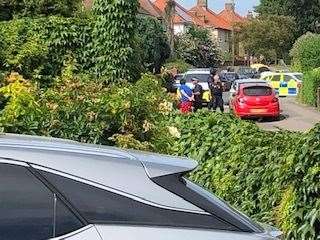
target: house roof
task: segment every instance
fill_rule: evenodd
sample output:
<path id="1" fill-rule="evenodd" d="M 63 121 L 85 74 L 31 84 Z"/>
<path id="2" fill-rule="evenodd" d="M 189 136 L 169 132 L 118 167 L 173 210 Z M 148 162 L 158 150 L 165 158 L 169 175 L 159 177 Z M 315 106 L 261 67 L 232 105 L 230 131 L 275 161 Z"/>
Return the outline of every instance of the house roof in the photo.
<path id="1" fill-rule="evenodd" d="M 140 11 L 142 10 L 144 13 L 158 18 L 162 17 L 162 13 L 160 9 L 149 0 L 139 0 L 140 6 Z"/>
<path id="2" fill-rule="evenodd" d="M 186 9 L 182 6 L 176 2 L 175 10 L 174 23 L 190 23 L 194 22 L 193 19 L 193 17 L 189 14 L 187 9 Z M 167 5 L 167 0 L 156 0 L 154 3 L 154 5 L 164 13 L 166 5 Z"/>
<path id="3" fill-rule="evenodd" d="M 227 21 L 231 28 L 234 23 L 240 23 L 246 21 L 246 18 L 241 16 L 233 10 L 225 9 L 218 14 L 219 17 L 225 19 L 223 20 Z"/>
<path id="4" fill-rule="evenodd" d="M 222 17 L 221 17 L 208 8 L 207 8 L 200 6 L 197 5 L 189 10 L 189 14 L 193 15 L 196 18 L 200 19 L 201 23 L 202 21 L 202 26 L 209 26 L 213 27 L 227 30 L 231 30 L 232 29 L 232 25 L 231 27 L 228 21 L 227 21 Z"/>

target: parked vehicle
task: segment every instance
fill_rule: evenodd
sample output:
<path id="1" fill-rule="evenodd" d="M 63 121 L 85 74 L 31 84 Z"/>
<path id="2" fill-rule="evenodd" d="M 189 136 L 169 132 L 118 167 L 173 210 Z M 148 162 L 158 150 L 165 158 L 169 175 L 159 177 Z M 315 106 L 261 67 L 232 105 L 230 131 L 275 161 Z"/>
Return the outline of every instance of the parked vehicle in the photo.
<path id="1" fill-rule="evenodd" d="M 270 84 L 276 91 L 279 95 L 280 96 L 297 96 L 301 88 L 303 81 L 303 74 L 301 73 L 291 73 L 265 72 L 267 73 L 262 73 L 261 78 L 263 80 L 265 80 L 270 83 Z"/>
<path id="2" fill-rule="evenodd" d="M 241 66 L 237 68 L 236 67 L 236 72 L 238 75 L 240 80 L 241 79 L 246 79 L 259 78 L 260 76 L 261 75 L 257 72 L 258 71 L 250 67 L 245 66 Z"/>
<path id="3" fill-rule="evenodd" d="M 220 78 L 224 85 L 226 91 L 229 91 L 231 88 L 231 86 L 235 80 L 239 79 L 239 75 L 235 72 L 221 72 L 220 77 Z"/>
<path id="4" fill-rule="evenodd" d="M 279 101 L 272 87 L 267 84 L 261 83 L 247 83 L 239 85 L 239 90 L 235 94 L 230 103 L 230 107 L 232 112 L 237 116 L 242 118 L 257 117 L 272 117 L 277 120 L 280 116 L 280 106 Z"/>
<path id="5" fill-rule="evenodd" d="M 230 91 L 229 100 L 229 104 L 235 96 L 239 89 L 241 85 L 246 84 L 267 84 L 267 82 L 263 80 L 256 79 L 252 79 L 248 78 L 250 79 L 241 79 L 234 81 L 231 87 Z"/>
<path id="6" fill-rule="evenodd" d="M 260 74 L 264 72 L 268 72 L 271 71 L 269 67 L 269 66 L 262 64 L 253 64 L 250 66 L 251 68 L 256 70 L 256 72 L 260 73 Z"/>
<path id="7" fill-rule="evenodd" d="M 211 77 L 211 70 L 209 69 L 193 69 L 195 70 L 190 70 L 185 73 L 183 77 L 186 81 L 186 83 L 192 90 L 194 87 L 192 81 L 193 78 L 197 78 L 199 81 L 199 83 L 202 87 L 204 92 L 203 95 L 203 102 L 204 104 L 208 104 L 210 102 L 211 96 L 209 88 L 208 80 L 209 81 Z M 180 85 L 180 81 L 177 81 L 176 83 L 177 89 Z"/>
<path id="8" fill-rule="evenodd" d="M 166 239 L 179 240 L 193 239 L 210 240 L 215 239 L 234 240 L 275 240 L 279 233 L 271 228 L 264 228 L 229 206 L 224 202 L 187 179 L 184 175 L 196 168 L 197 163 L 191 160 L 136 151 L 82 144 L 70 141 L 57 139 L 1 134 L 0 140 L 0 235 L 2 240 L 41 240 L 46 239 L 63 240 L 100 240 L 147 239 L 162 240 Z"/>

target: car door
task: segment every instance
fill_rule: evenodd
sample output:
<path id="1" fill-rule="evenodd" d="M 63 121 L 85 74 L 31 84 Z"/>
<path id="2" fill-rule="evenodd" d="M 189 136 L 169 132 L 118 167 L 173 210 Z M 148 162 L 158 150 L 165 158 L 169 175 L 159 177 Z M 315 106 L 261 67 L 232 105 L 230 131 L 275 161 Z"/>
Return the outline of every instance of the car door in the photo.
<path id="1" fill-rule="evenodd" d="M 56 192 L 52 191 L 48 184 L 42 181 L 31 169 L 28 165 L 24 163 L 0 159 L 0 235 L 1 240 L 39 240 L 55 238 L 59 239 L 71 233 L 74 233 L 86 227 L 86 225 L 72 210 Z M 101 240 L 97 232 L 94 238 L 91 231 L 91 240 Z M 73 239 L 80 239 L 82 238 L 70 238 Z M 84 237 L 83 239 L 89 239 Z"/>

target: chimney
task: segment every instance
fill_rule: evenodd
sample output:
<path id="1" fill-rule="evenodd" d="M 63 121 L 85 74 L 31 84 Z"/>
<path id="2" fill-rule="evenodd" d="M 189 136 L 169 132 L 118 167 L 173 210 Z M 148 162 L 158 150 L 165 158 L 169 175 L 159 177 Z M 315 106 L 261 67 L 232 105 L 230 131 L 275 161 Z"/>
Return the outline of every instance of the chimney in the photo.
<path id="1" fill-rule="evenodd" d="M 197 0 L 197 6 L 201 7 L 208 8 L 207 0 Z"/>
<path id="2" fill-rule="evenodd" d="M 230 3 L 225 3 L 225 10 L 230 11 L 235 11 L 235 3 L 232 3 L 228 2 Z"/>
<path id="3" fill-rule="evenodd" d="M 247 19 L 251 20 L 255 17 L 254 16 L 252 11 L 248 11 L 247 18 Z"/>

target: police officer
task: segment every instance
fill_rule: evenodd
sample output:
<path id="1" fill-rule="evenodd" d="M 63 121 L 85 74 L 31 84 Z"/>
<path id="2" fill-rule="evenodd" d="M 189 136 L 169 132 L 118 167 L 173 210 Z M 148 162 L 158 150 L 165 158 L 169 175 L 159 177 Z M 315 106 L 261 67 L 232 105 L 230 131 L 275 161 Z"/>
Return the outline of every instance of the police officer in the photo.
<path id="1" fill-rule="evenodd" d="M 193 95 L 194 105 L 193 103 L 194 108 L 194 112 L 196 112 L 200 109 L 202 109 L 203 99 L 203 89 L 201 85 L 199 84 L 199 80 L 197 78 L 193 78 L 192 81 L 192 82 L 194 86 L 193 91 Z"/>
<path id="2" fill-rule="evenodd" d="M 221 112 L 223 113 L 224 111 L 224 104 L 223 97 L 224 87 L 222 83 L 218 74 L 216 73 L 213 77 L 213 83 L 209 85 L 211 93 L 212 98 L 212 102 L 211 104 L 214 111 L 219 107 Z"/>

